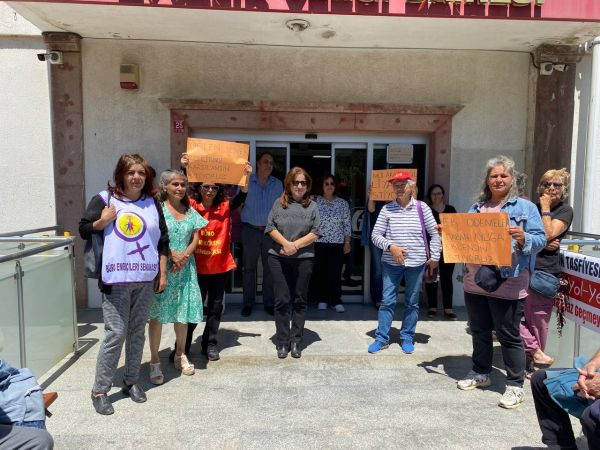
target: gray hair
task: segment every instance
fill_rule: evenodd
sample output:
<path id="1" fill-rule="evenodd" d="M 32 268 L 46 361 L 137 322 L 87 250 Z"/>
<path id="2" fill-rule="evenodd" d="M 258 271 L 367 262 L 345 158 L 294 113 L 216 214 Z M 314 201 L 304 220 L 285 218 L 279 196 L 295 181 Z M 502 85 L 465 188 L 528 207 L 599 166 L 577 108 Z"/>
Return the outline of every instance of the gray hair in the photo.
<path id="1" fill-rule="evenodd" d="M 159 188 L 158 197 L 159 201 L 164 202 L 167 198 L 166 186 L 170 183 L 172 179 L 177 178 L 181 178 L 185 180 L 186 184 L 188 182 L 186 174 L 183 171 L 174 169 L 167 169 L 161 173 L 159 180 Z M 189 208 L 189 201 L 187 195 L 183 198 L 182 202 L 185 206 Z"/>
<path id="2" fill-rule="evenodd" d="M 487 182 L 490 173 L 493 168 L 501 165 L 513 178 L 511 187 L 504 199 L 502 199 L 501 203 L 505 203 L 510 198 L 517 197 L 519 196 L 515 170 L 515 164 L 513 159 L 504 155 L 499 155 L 487 161 L 485 173 L 481 188 L 475 199 L 476 202 L 485 202 L 490 200 L 492 195 Z"/>

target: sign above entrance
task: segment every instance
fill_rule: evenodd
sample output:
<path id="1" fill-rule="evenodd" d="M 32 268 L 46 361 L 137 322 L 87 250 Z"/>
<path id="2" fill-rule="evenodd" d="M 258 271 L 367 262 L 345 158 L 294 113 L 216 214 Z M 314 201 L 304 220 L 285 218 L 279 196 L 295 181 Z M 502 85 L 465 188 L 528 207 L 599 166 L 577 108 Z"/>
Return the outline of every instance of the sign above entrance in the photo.
<path id="1" fill-rule="evenodd" d="M 404 168 L 400 169 L 396 169 L 374 170 L 371 173 L 371 179 L 370 198 L 375 201 L 384 201 L 388 202 L 396 199 L 396 196 L 391 184 L 387 181 L 392 177 L 400 170 L 407 172 L 412 176 L 415 182 L 417 181 L 417 169 L 408 169 Z"/>
<path id="2" fill-rule="evenodd" d="M 387 148 L 387 164 L 412 164 L 413 160 L 413 144 L 390 144 Z"/>
<path id="3" fill-rule="evenodd" d="M 248 162 L 249 150 L 249 145 L 247 144 L 225 141 L 192 138 L 188 138 L 186 151 L 189 159 L 187 170 L 189 182 L 205 182 L 231 184 L 242 186 L 247 185 L 247 176 L 244 170 L 244 166 Z"/>

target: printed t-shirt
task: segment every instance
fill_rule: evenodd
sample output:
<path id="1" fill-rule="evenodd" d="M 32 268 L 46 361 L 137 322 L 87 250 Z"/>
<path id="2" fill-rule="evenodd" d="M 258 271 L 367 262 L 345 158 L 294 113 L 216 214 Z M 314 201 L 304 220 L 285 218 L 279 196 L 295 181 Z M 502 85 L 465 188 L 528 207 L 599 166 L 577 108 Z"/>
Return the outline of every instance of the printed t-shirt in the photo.
<path id="1" fill-rule="evenodd" d="M 208 220 L 208 224 L 198 231 L 199 242 L 194 254 L 197 272 L 201 274 L 215 274 L 227 272 L 237 267 L 231 253 L 231 236 L 230 231 L 231 227 L 230 204 L 227 199 L 215 207 L 207 209 L 200 203 L 190 198 L 190 204 L 204 219 Z"/>

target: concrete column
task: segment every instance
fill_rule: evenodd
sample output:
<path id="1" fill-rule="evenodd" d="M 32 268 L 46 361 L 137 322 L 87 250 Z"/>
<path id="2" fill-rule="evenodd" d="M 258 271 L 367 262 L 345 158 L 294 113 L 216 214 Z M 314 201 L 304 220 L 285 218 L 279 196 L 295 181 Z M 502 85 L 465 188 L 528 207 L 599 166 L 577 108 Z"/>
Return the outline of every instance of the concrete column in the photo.
<path id="1" fill-rule="evenodd" d="M 51 116 L 56 207 L 57 224 L 65 231 L 69 231 L 73 236 L 77 236 L 78 223 L 85 208 L 85 186 L 83 132 L 82 81 L 81 37 L 73 33 L 51 32 L 42 33 L 46 48 L 50 51 L 58 51 L 62 53 L 62 64 L 49 64 Z M 78 307 L 87 307 L 87 281 L 83 274 L 82 258 L 84 246 L 82 240 L 77 238 L 75 247 L 76 263 L 76 298 Z"/>
<path id="2" fill-rule="evenodd" d="M 537 81 L 533 154 L 531 160 L 531 174 L 532 178 L 529 183 L 532 188 L 533 200 L 537 200 L 535 188 L 542 174 L 549 169 L 570 168 L 574 112 L 575 64 L 582 59 L 583 54 L 578 46 L 554 45 L 543 45 L 535 51 L 535 66 L 539 73 Z M 544 74 L 545 71 L 552 71 L 548 74 Z"/>

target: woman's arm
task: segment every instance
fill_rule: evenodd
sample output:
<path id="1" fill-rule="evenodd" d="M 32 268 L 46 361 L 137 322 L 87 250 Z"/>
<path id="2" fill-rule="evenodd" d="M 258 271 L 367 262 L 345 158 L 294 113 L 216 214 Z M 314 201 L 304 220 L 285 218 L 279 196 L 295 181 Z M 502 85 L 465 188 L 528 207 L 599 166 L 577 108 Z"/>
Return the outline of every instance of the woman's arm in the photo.
<path id="1" fill-rule="evenodd" d="M 350 211 L 348 202 L 344 200 L 344 216 L 343 220 L 344 228 L 344 238 L 343 253 L 346 254 L 350 253 L 351 249 L 351 222 Z"/>
<path id="2" fill-rule="evenodd" d="M 309 232 L 307 235 L 303 236 L 292 243 L 298 249 L 308 246 L 316 241 L 319 237 L 320 236 L 312 232 Z"/>
<path id="3" fill-rule="evenodd" d="M 79 223 L 79 235 L 85 240 L 91 239 L 92 234 L 102 231 L 107 226 L 116 219 L 116 211 L 114 206 L 107 206 L 100 195 L 95 195 L 90 201 L 82 218 Z"/>
<path id="4" fill-rule="evenodd" d="M 287 240 L 277 229 L 273 229 L 268 233 L 273 240 L 277 243 L 282 246 L 282 253 L 287 256 L 290 256 L 294 254 L 298 251 L 298 247 L 293 243 Z"/>

